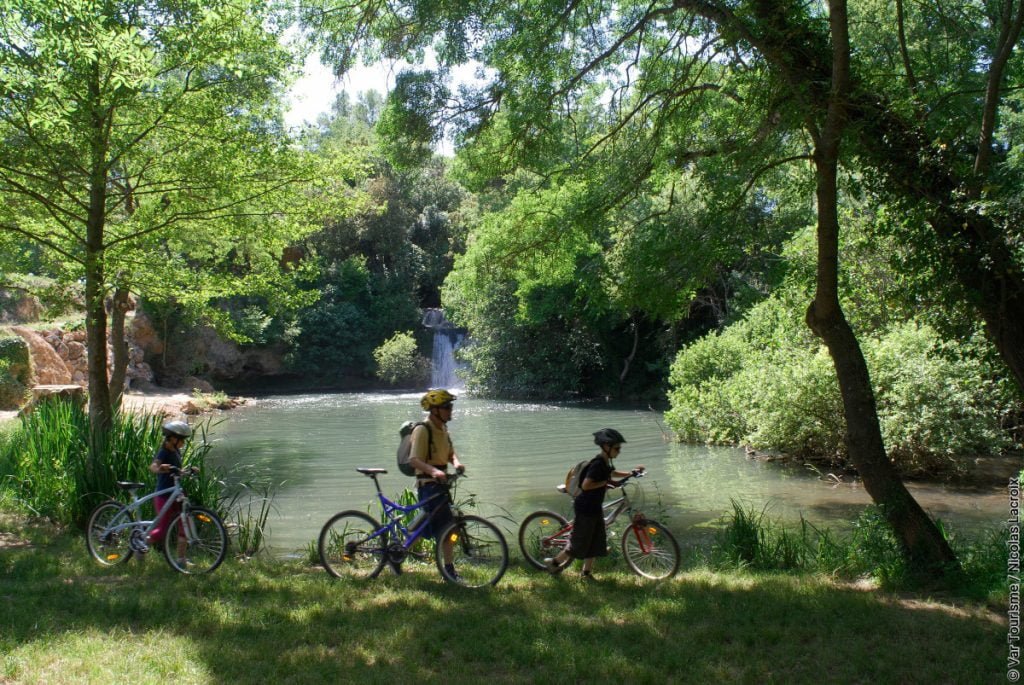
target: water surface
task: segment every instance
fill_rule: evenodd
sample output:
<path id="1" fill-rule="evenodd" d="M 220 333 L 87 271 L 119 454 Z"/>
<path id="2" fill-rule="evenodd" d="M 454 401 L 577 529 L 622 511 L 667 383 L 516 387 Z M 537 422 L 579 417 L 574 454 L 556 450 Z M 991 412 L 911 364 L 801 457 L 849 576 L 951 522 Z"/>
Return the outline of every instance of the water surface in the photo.
<path id="1" fill-rule="evenodd" d="M 513 546 L 516 527 L 524 515 L 540 507 L 568 513 L 572 502 L 554 489 L 571 465 L 597 453 L 590 434 L 606 425 L 621 431 L 628 441 L 615 465 L 624 470 L 644 464 L 651 475 L 640 481 L 644 511 L 668 524 L 684 545 L 706 538 L 735 501 L 766 512 L 769 518 L 795 522 L 802 516 L 816 525 L 844 529 L 871 501 L 861 485 L 826 483 L 810 468 L 751 460 L 740 449 L 681 445 L 671 442 L 659 413 L 648 410 L 587 405 L 528 403 L 459 399 L 449 428 L 456 448 L 470 476 L 460 489 L 460 498 L 473 494 L 483 515 L 504 517 L 503 525 Z M 225 414 L 211 435 L 217 446 L 210 456 L 212 464 L 230 474 L 230 480 L 266 480 L 276 484 L 275 511 L 270 520 L 270 544 L 275 553 L 288 554 L 305 548 L 332 514 L 343 509 L 366 510 L 373 498 L 372 481 L 354 470 L 357 466 L 387 468 L 390 472 L 380 480 L 385 493 L 392 497 L 414 482 L 394 468 L 399 426 L 404 421 L 423 417 L 418 405 L 420 394 L 369 394 L 298 395 L 267 398 Z M 911 491 L 927 510 L 963 531 L 996 525 L 1005 520 L 1008 507 L 1005 487 L 963 488 L 910 484 Z"/>

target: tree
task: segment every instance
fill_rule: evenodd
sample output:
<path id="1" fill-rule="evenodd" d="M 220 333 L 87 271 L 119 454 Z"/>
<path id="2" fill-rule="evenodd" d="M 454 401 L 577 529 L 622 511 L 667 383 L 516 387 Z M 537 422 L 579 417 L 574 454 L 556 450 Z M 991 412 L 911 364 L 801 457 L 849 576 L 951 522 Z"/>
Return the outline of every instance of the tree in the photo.
<path id="1" fill-rule="evenodd" d="M 0 130 L 6 154 L 0 165 L 0 228 L 42 247 L 51 270 L 69 281 L 83 280 L 89 361 L 90 419 L 95 439 L 102 439 L 118 403 L 124 365 L 123 322 L 128 291 L 195 304 L 241 291 L 264 294 L 279 302 L 294 294 L 294 271 L 280 266 L 283 247 L 314 227 L 300 207 L 315 204 L 316 194 L 298 195 L 313 173 L 303 167 L 280 123 L 280 98 L 295 57 L 281 43 L 281 26 L 266 3 L 244 0 L 181 1 L 147 0 L 3 0 L 0 4 Z M 113 335 L 115 365 L 109 384 L 106 347 L 109 319 Z"/>
<path id="2" fill-rule="evenodd" d="M 586 166 L 606 182 L 594 209 L 608 212 L 673 168 L 701 170 L 711 160 L 728 160 L 743 195 L 757 188 L 760 176 L 783 165 L 810 158 L 815 166 L 820 255 L 818 288 L 807 322 L 827 343 L 836 365 L 850 429 L 851 458 L 873 483 L 868 489 L 884 505 L 913 562 L 935 569 L 951 559 L 948 547 L 887 466 L 868 377 L 857 345 L 836 299 L 835 236 L 839 230 L 835 209 L 840 165 L 880 180 L 873 189 L 907 217 L 906 225 L 931 226 L 930 241 L 907 241 L 921 254 L 937 257 L 944 277 L 959 284 L 961 297 L 974 306 L 1019 384 L 1024 388 L 1024 281 L 1014 224 L 1016 183 L 1000 173 L 1007 143 L 998 139 L 997 114 L 1004 101 L 1006 76 L 1020 67 L 1011 60 L 1024 17 L 1021 3 L 968 3 L 969 11 L 954 16 L 939 5 L 919 4 L 909 19 L 900 4 L 867 6 L 890 21 L 863 22 L 851 39 L 844 4 L 832 3 L 826 15 L 818 6 L 792 2 L 678 0 L 670 4 L 574 3 L 568 7 L 540 1 L 501 6 L 468 0 L 439 6 L 413 0 L 398 6 L 356 2 L 322 22 L 309 18 L 324 36 L 356 36 L 376 52 L 396 56 L 439 43 L 440 80 L 451 65 L 475 58 L 491 69 L 491 81 L 474 91 L 464 90 L 454 107 L 425 86 L 409 93 L 428 106 L 444 101 L 431 120 L 461 123 L 467 158 L 494 174 L 526 166 L 551 183 Z M 915 60 L 934 60 L 936 44 L 907 41 L 910 21 L 918 37 L 952 24 L 967 45 L 943 49 L 964 67 L 944 81 L 938 68 L 927 88 L 910 72 Z M 878 26 L 893 27 L 910 94 L 896 92 L 877 44 Z M 608 101 L 606 124 L 596 136 L 580 105 L 600 96 Z M 947 110 L 950 100 L 963 108 L 957 117 L 928 119 L 928 112 Z M 969 94 L 981 75 L 984 95 Z M 415 106 L 394 111 L 420 112 Z"/>

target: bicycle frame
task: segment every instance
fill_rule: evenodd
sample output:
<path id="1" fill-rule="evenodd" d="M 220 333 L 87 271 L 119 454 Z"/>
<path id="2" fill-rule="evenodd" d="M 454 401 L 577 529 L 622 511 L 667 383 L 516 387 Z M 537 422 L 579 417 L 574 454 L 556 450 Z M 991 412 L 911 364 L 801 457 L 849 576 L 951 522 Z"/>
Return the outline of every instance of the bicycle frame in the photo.
<path id="1" fill-rule="evenodd" d="M 378 482 L 376 473 L 368 473 L 360 471 L 372 478 L 376 487 L 378 500 L 381 506 L 384 524 L 362 542 L 377 539 L 386 533 L 390 537 L 401 539 L 401 545 L 404 551 L 408 553 L 418 540 L 422 538 L 427 526 L 434 518 L 438 510 L 431 511 L 420 521 L 415 521 L 408 527 L 403 523 L 404 516 L 414 512 L 425 510 L 426 505 L 435 501 L 442 497 L 447 497 L 451 505 L 450 489 L 436 494 L 425 500 L 412 505 L 401 505 L 391 500 L 384 495 Z M 457 475 L 449 476 L 449 485 L 454 481 Z"/>
<path id="2" fill-rule="evenodd" d="M 602 509 L 605 513 L 603 518 L 606 527 L 610 527 L 624 511 L 633 511 L 627 491 L 624 487 L 625 483 L 631 476 L 622 482 L 622 495 L 616 499 L 607 502 L 602 505 Z M 573 519 L 556 532 L 545 537 L 549 541 L 558 539 L 570 535 L 575 525 L 575 519 Z M 631 519 L 635 521 L 644 517 L 640 512 L 632 513 Z M 651 543 L 640 540 L 641 546 L 646 549 Z M 565 485 L 560 485 L 556 488 L 561 492 L 565 493 Z"/>
<path id="3" fill-rule="evenodd" d="M 181 485 L 179 475 L 173 475 L 174 483 L 172 487 L 159 490 L 140 498 L 136 493 L 136 488 L 128 488 L 132 498 L 131 503 L 125 505 L 124 513 L 130 514 L 139 511 L 144 504 L 160 496 L 167 496 L 164 505 L 152 520 L 127 521 L 113 526 L 107 529 L 107 533 L 119 533 L 129 529 L 141 529 L 143 533 L 148 535 L 170 510 L 176 502 L 180 501 L 182 505 L 182 514 L 187 513 L 189 501 Z"/>

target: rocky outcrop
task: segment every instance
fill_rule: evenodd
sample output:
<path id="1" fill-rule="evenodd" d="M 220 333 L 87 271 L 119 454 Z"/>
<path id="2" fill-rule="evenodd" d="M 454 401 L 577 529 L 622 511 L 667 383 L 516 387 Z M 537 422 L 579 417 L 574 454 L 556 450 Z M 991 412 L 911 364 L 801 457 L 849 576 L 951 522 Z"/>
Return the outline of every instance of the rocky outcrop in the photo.
<path id="1" fill-rule="evenodd" d="M 28 344 L 33 362 L 36 384 L 47 385 L 64 385 L 71 384 L 73 380 L 73 373 L 55 347 L 40 333 L 21 326 L 15 326 L 10 329 Z"/>
<path id="2" fill-rule="evenodd" d="M 64 385 L 75 384 L 82 387 L 88 387 L 88 357 L 85 343 L 86 333 L 81 330 L 66 331 L 59 328 L 37 331 L 17 326 L 10 329 L 24 339 L 29 346 L 35 369 L 36 385 Z M 134 381 L 151 382 L 154 376 L 151 367 L 144 361 L 145 355 L 141 348 L 129 339 L 128 365 L 126 381 L 129 388 Z M 112 365 L 112 353 L 108 346 L 108 370 Z"/>

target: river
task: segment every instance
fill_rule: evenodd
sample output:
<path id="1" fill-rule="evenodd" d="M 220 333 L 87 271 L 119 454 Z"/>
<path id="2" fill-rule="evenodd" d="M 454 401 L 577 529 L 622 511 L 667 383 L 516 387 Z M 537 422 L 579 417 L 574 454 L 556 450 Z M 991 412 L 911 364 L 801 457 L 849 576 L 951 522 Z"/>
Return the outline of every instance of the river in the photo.
<path id="1" fill-rule="evenodd" d="M 668 524 L 684 546 L 705 542 L 734 500 L 775 520 L 794 524 L 802 516 L 815 525 L 844 530 L 871 501 L 859 483 L 829 483 L 808 467 L 752 460 L 741 449 L 684 445 L 670 441 L 660 413 L 648 410 L 585 404 L 521 403 L 464 398 L 457 401 L 449 431 L 469 476 L 460 487 L 459 499 L 474 494 L 480 514 L 499 518 L 513 546 L 515 529 L 524 515 L 540 507 L 568 512 L 572 502 L 554 489 L 571 465 L 596 453 L 591 433 L 608 425 L 622 432 L 628 441 L 616 464 L 621 470 L 644 464 L 650 475 L 639 482 L 644 511 Z M 386 467 L 390 472 L 380 480 L 386 494 L 394 496 L 413 483 L 394 468 L 399 426 L 408 419 L 420 420 L 419 394 L 298 394 L 264 398 L 222 415 L 212 427 L 210 464 L 224 472 L 229 482 L 260 481 L 275 484 L 274 510 L 269 521 L 269 545 L 276 555 L 287 556 L 305 549 L 331 514 L 343 509 L 367 509 L 373 498 L 372 480 L 355 472 L 356 467 Z M 1005 486 L 965 487 L 910 483 L 908 487 L 924 508 L 961 532 L 996 526 L 1006 519 L 1008 505 Z"/>

